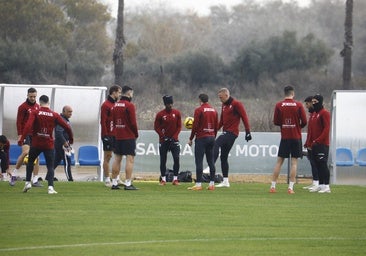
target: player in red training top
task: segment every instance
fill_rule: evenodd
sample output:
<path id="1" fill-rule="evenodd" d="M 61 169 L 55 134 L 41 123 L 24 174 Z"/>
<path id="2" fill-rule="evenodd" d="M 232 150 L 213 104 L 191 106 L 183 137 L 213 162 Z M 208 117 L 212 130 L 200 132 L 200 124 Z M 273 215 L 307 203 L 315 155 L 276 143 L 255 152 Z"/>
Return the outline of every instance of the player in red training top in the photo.
<path id="1" fill-rule="evenodd" d="M 103 161 L 103 170 L 105 185 L 111 188 L 110 171 L 109 163 L 112 157 L 112 153 L 114 145 L 113 124 L 112 110 L 116 101 L 118 101 L 121 95 L 122 88 L 118 85 L 114 85 L 110 87 L 108 96 L 101 106 L 100 122 L 101 126 L 101 137 L 103 145 L 104 156 Z"/>
<path id="2" fill-rule="evenodd" d="M 131 87 L 127 86 L 122 86 L 122 96 L 120 100 L 116 103 L 112 111 L 113 121 L 113 130 L 115 138 L 114 157 L 114 161 L 112 167 L 112 185 L 111 189 L 119 189 L 118 183 L 117 179 L 120 172 L 121 166 L 122 157 L 126 155 L 125 178 L 126 178 L 124 186 L 124 190 L 136 190 L 137 188 L 132 185 L 132 176 L 136 146 L 136 140 L 138 137 L 138 131 L 135 106 L 131 102 L 133 95 L 133 91 Z"/>
<path id="3" fill-rule="evenodd" d="M 38 110 L 39 106 L 36 102 L 37 92 L 36 88 L 30 87 L 27 92 L 27 98 L 25 102 L 21 104 L 18 108 L 16 123 L 17 128 L 18 140 L 22 136 L 25 125 L 32 111 Z M 12 186 L 15 186 L 16 178 L 17 174 L 20 168 L 23 164 L 25 158 L 28 154 L 32 138 L 28 133 L 23 143 L 22 152 L 19 156 L 16 163 L 15 168 L 12 173 L 12 176 L 8 183 Z M 39 165 L 39 161 L 36 162 L 33 173 L 33 187 L 41 187 L 42 185 L 38 180 Z"/>
<path id="4" fill-rule="evenodd" d="M 228 179 L 229 170 L 228 157 L 231 149 L 236 139 L 239 135 L 239 131 L 240 119 L 244 123 L 246 135 L 245 134 L 245 139 L 247 142 L 252 139 L 251 135 L 250 130 L 249 120 L 243 104 L 239 101 L 230 96 L 230 91 L 226 88 L 219 89 L 218 96 L 222 103 L 221 114 L 219 124 L 219 130 L 222 126 L 222 134 L 217 138 L 215 142 L 214 153 L 214 159 L 215 163 L 219 155 L 220 149 L 221 149 L 220 159 L 221 161 L 221 166 L 223 177 L 223 182 L 215 186 L 217 187 L 230 187 L 229 178 Z"/>
<path id="5" fill-rule="evenodd" d="M 315 162 L 317 169 L 319 173 L 319 187 L 313 187 L 309 192 L 331 193 L 329 185 L 330 177 L 330 173 L 327 162 L 328 162 L 329 150 L 330 138 L 329 140 L 330 124 L 330 113 L 324 108 L 323 103 L 323 95 L 318 94 L 313 97 L 312 102 L 315 113 L 315 115 L 309 127 L 310 133 L 309 143 L 309 147 L 311 147 L 312 156 Z"/>
<path id="6" fill-rule="evenodd" d="M 291 157 L 291 161 L 290 180 L 288 188 L 288 194 L 294 194 L 293 186 L 294 186 L 297 169 L 298 158 L 302 157 L 302 151 L 301 128 L 305 127 L 307 123 L 307 119 L 304 107 L 301 102 L 294 100 L 295 93 L 293 86 L 286 86 L 284 89 L 285 98 L 276 104 L 274 111 L 274 116 L 273 121 L 275 125 L 280 126 L 281 130 L 281 139 L 279 147 L 277 162 L 274 168 L 270 192 L 275 194 L 276 190 L 275 187 L 284 159 Z"/>
<path id="7" fill-rule="evenodd" d="M 169 152 L 170 150 L 173 158 L 173 172 L 174 172 L 172 184 L 175 185 L 179 185 L 178 176 L 179 171 L 180 167 L 180 146 L 178 137 L 181 130 L 182 123 L 181 118 L 181 113 L 176 109 L 172 109 L 173 103 L 173 96 L 163 95 L 163 101 L 165 108 L 156 114 L 154 125 L 154 129 L 159 136 L 159 144 L 160 166 L 160 172 L 161 176 L 160 185 L 165 185 L 167 180 L 166 179 L 166 173 L 167 169 L 166 166 L 168 150 Z"/>
<path id="8" fill-rule="evenodd" d="M 217 112 L 208 102 L 209 97 L 205 94 L 199 94 L 200 107 L 196 108 L 194 112 L 194 121 L 190 137 L 188 143 L 191 147 L 192 141 L 196 136 L 195 143 L 195 150 L 196 178 L 196 182 L 195 186 L 187 188 L 193 190 L 202 190 L 203 159 L 205 154 L 206 156 L 207 163 L 210 169 L 210 181 L 209 185 L 207 189 L 210 190 L 216 189 L 214 185 L 215 177 L 214 150 L 215 138 L 217 134 L 218 126 L 218 116 Z"/>
<path id="9" fill-rule="evenodd" d="M 35 159 L 43 152 L 46 161 L 48 182 L 48 194 L 57 194 L 53 187 L 54 177 L 54 143 L 53 132 L 56 125 L 59 125 L 63 127 L 69 136 L 69 143 L 73 144 L 73 134 L 70 127 L 59 114 L 53 111 L 49 107 L 49 96 L 43 95 L 39 98 L 40 108 L 31 113 L 23 131 L 22 135 L 18 141 L 18 145 L 23 145 L 24 138 L 29 134 L 32 134 L 32 143 L 29 152 L 29 159 L 26 168 L 26 180 L 23 192 L 27 192 L 31 187 L 31 176 L 33 171 Z"/>
<path id="10" fill-rule="evenodd" d="M 6 136 L 4 135 L 0 135 L 0 155 L 1 173 L 1 179 L 5 181 L 6 181 L 8 177 L 9 161 L 9 157 L 10 143 Z"/>

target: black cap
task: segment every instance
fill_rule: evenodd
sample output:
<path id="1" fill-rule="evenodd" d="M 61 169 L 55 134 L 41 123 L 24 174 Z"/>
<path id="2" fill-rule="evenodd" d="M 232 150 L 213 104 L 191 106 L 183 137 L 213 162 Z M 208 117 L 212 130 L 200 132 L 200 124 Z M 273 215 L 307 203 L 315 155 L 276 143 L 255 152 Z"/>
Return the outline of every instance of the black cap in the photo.
<path id="1" fill-rule="evenodd" d="M 314 96 L 313 95 L 313 99 L 316 99 L 322 106 L 323 102 L 323 96 L 319 94 L 318 94 Z"/>
<path id="2" fill-rule="evenodd" d="M 164 105 L 171 104 L 173 104 L 173 96 L 165 95 L 164 94 L 163 99 Z"/>

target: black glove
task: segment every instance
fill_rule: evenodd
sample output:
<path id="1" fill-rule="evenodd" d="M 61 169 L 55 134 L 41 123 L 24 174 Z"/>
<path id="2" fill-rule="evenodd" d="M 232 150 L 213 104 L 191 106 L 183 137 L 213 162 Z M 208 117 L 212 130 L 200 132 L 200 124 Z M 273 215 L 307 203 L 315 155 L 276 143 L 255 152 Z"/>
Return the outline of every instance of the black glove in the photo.
<path id="1" fill-rule="evenodd" d="M 104 142 L 109 142 L 110 141 L 110 137 L 108 136 L 103 136 L 102 139 Z"/>
<path id="2" fill-rule="evenodd" d="M 252 137 L 250 132 L 246 132 L 245 139 L 247 142 L 253 139 L 252 138 Z"/>

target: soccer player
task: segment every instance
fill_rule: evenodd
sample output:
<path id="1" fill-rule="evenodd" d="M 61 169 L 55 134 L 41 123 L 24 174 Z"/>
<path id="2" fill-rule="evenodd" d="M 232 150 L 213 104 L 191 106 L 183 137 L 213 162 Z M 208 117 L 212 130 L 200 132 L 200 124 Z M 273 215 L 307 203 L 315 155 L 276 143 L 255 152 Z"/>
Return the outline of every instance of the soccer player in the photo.
<path id="1" fill-rule="evenodd" d="M 118 101 L 121 95 L 122 88 L 118 85 L 114 85 L 110 87 L 108 96 L 101 106 L 101 116 L 100 120 L 101 128 L 101 137 L 103 145 L 103 170 L 105 185 L 110 188 L 112 185 L 110 178 L 110 161 L 112 157 L 112 153 L 114 145 L 113 124 L 112 114 L 112 110 L 116 101 Z"/>
<path id="2" fill-rule="evenodd" d="M 273 119 L 274 125 L 279 126 L 281 130 L 281 140 L 280 142 L 277 160 L 273 172 L 272 181 L 270 189 L 270 193 L 276 193 L 276 183 L 282 167 L 285 158 L 291 157 L 290 180 L 288 188 L 288 194 L 293 194 L 295 193 L 293 188 L 296 176 L 298 158 L 302 157 L 302 151 L 301 128 L 305 127 L 307 123 L 307 119 L 304 107 L 301 102 L 294 100 L 295 94 L 294 89 L 291 85 L 284 87 L 284 92 L 285 96 L 284 100 L 277 102 L 275 106 Z"/>
<path id="3" fill-rule="evenodd" d="M 39 109 L 39 105 L 37 102 L 36 104 L 37 90 L 32 87 L 27 90 L 27 98 L 25 102 L 21 104 L 18 108 L 16 123 L 18 136 L 18 141 L 23 133 L 26 122 L 27 122 L 31 112 Z M 24 161 L 24 158 L 28 155 L 32 139 L 31 135 L 27 134 L 24 139 L 22 146 L 22 152 L 19 156 L 16 163 L 15 168 L 12 172 L 11 180 L 9 180 L 9 185 L 14 186 L 16 182 L 16 177 L 18 172 Z M 33 172 L 33 182 L 32 186 L 37 187 L 41 187 L 42 185 L 38 180 L 39 165 L 39 161 L 36 161 Z"/>
<path id="4" fill-rule="evenodd" d="M 32 143 L 29 150 L 29 159 L 26 168 L 26 180 L 23 192 L 26 192 L 31 189 L 31 176 L 33 171 L 35 159 L 43 152 L 46 162 L 47 170 L 48 194 L 57 194 L 53 187 L 54 177 L 54 145 L 53 132 L 56 125 L 58 124 L 64 128 L 69 137 L 69 143 L 73 144 L 73 134 L 70 127 L 59 114 L 53 111 L 49 107 L 49 96 L 43 95 L 39 98 L 40 108 L 32 112 L 31 113 L 21 136 L 18 141 L 18 145 L 23 145 L 25 137 L 30 133 L 32 136 Z"/>
<path id="5" fill-rule="evenodd" d="M 220 150 L 221 148 L 221 153 L 220 157 L 221 161 L 221 166 L 223 177 L 223 181 L 215 187 L 230 187 L 229 178 L 228 179 L 229 172 L 229 168 L 228 159 L 229 153 L 235 141 L 239 134 L 239 129 L 240 121 L 241 119 L 245 127 L 245 133 L 246 131 L 245 139 L 248 143 L 252 138 L 250 130 L 249 120 L 244 106 L 241 102 L 230 96 L 230 91 L 226 88 L 219 89 L 218 96 L 222 103 L 221 114 L 219 124 L 219 130 L 222 126 L 223 133 L 215 140 L 214 155 L 215 163 L 219 155 Z"/>
<path id="6" fill-rule="evenodd" d="M 136 146 L 136 140 L 138 137 L 138 131 L 135 106 L 131 101 L 133 97 L 133 89 L 128 86 L 122 86 L 122 98 L 117 102 L 112 110 L 113 124 L 113 132 L 115 137 L 114 160 L 112 167 L 112 190 L 121 188 L 118 185 L 118 178 L 121 167 L 122 157 L 126 155 L 125 175 L 126 181 L 125 179 L 124 190 L 137 190 L 137 188 L 132 185 L 132 176 Z"/>
<path id="7" fill-rule="evenodd" d="M 317 169 L 319 173 L 319 186 L 315 186 L 309 190 L 310 192 L 327 193 L 331 193 L 329 184 L 330 178 L 330 172 L 327 164 L 329 153 L 329 143 L 330 121 L 330 113 L 324 108 L 323 103 L 323 95 L 318 94 L 313 97 L 312 102 L 314 109 L 316 114 L 309 127 L 310 133 L 309 143 L 312 150 L 312 156 L 315 162 Z"/>
<path id="8" fill-rule="evenodd" d="M 218 128 L 218 116 L 217 112 L 208 102 L 209 97 L 205 94 L 200 94 L 198 98 L 199 98 L 200 107 L 196 108 L 194 112 L 194 121 L 188 143 L 192 147 L 192 141 L 196 136 L 195 143 L 195 152 L 196 178 L 196 182 L 195 186 L 187 188 L 190 190 L 202 190 L 203 159 L 205 154 L 206 156 L 207 163 L 210 169 L 210 182 L 207 190 L 214 190 L 215 188 L 214 184 L 215 178 L 214 151 L 213 151 Z"/>
<path id="9" fill-rule="evenodd" d="M 63 158 L 64 162 L 64 169 L 66 177 L 68 181 L 73 181 L 73 179 L 71 169 L 71 151 L 72 149 L 69 143 L 69 135 L 61 125 L 57 124 L 55 130 L 55 150 L 54 171 L 60 163 Z M 70 119 L 73 111 L 71 106 L 67 105 L 63 107 L 62 112 L 60 115 L 69 126 L 71 127 Z"/>
<path id="10" fill-rule="evenodd" d="M 9 157 L 10 143 L 6 136 L 4 135 L 0 135 L 0 155 L 1 173 L 1 178 L 3 181 L 7 181 L 8 176 L 9 162 Z"/>
<path id="11" fill-rule="evenodd" d="M 154 129 L 159 136 L 159 143 L 160 165 L 161 180 L 159 184 L 164 186 L 166 183 L 166 175 L 167 167 L 166 169 L 167 155 L 170 150 L 173 158 L 173 169 L 174 175 L 172 183 L 174 185 L 179 185 L 178 176 L 180 165 L 180 146 L 178 138 L 179 134 L 181 130 L 182 123 L 181 118 L 181 113 L 176 109 L 172 109 L 173 103 L 173 96 L 163 95 L 163 101 L 165 108 L 156 114 L 154 125 Z"/>

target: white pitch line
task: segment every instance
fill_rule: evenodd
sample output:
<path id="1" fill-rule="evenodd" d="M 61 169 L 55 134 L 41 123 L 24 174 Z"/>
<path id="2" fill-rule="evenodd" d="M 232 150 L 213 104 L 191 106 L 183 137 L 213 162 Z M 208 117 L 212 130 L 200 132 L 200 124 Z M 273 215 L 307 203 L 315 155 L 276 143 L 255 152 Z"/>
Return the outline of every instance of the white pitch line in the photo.
<path id="1" fill-rule="evenodd" d="M 225 238 L 219 239 L 221 238 L 213 239 L 193 239 L 171 240 L 160 240 L 138 241 L 112 242 L 104 243 L 84 243 L 80 244 L 58 245 L 34 246 L 25 247 L 5 248 L 0 248 L 0 252 L 20 251 L 27 250 L 55 249 L 60 248 L 86 247 L 97 246 L 125 245 L 146 244 L 171 243 L 194 242 L 202 242 L 225 241 L 284 241 L 289 240 L 287 241 L 306 240 L 319 240 L 338 241 L 355 240 L 362 241 L 366 240 L 366 237 L 356 238 L 334 237 L 300 237 L 298 238 Z"/>

